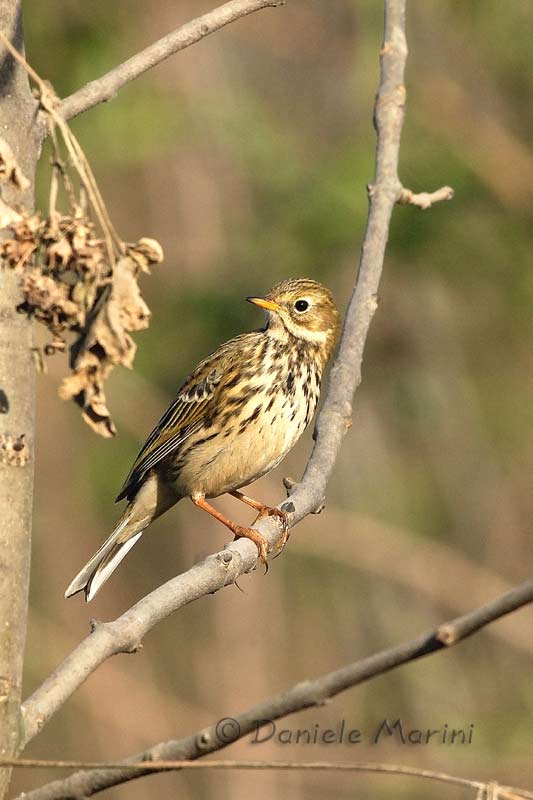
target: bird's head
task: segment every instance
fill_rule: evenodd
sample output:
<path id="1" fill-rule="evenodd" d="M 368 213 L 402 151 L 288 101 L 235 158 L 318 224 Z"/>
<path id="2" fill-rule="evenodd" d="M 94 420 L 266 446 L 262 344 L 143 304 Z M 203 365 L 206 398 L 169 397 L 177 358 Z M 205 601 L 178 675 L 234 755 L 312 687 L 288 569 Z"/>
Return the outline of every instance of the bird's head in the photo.
<path id="1" fill-rule="evenodd" d="M 266 310 L 268 314 L 268 330 L 275 334 L 282 335 L 288 333 L 299 339 L 317 344 L 326 349 L 328 357 L 334 345 L 339 329 L 339 314 L 330 291 L 325 286 L 311 279 L 288 279 L 274 286 L 265 297 L 247 297 L 248 301 Z"/>

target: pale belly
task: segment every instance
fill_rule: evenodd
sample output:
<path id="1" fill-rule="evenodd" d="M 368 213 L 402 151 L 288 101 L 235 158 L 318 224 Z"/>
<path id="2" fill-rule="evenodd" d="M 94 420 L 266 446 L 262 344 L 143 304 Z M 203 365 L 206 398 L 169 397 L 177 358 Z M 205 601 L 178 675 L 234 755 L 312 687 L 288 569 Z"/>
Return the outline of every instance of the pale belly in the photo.
<path id="1" fill-rule="evenodd" d="M 244 426 L 235 424 L 225 431 L 226 435 L 220 433 L 209 441 L 192 446 L 176 480 L 176 488 L 181 496 L 203 496 L 211 498 L 247 485 L 277 466 L 294 445 L 305 429 L 313 415 L 318 397 L 318 386 L 313 387 L 306 398 L 301 387 L 297 388 L 293 396 L 279 395 L 271 405 L 270 398 L 266 398 L 259 413 Z M 240 414 L 241 421 L 251 417 L 259 406 L 257 397 L 250 401 Z M 197 438 L 204 438 L 209 431 L 203 431 Z"/>

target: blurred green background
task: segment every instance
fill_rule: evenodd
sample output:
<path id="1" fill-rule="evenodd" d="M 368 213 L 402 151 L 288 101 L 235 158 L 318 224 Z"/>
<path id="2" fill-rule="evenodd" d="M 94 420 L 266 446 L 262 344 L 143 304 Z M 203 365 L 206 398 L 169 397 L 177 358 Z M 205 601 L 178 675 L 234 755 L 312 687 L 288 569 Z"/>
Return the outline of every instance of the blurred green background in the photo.
<path id="1" fill-rule="evenodd" d="M 532 10 L 531 2 L 416 0 L 409 4 L 408 106 L 401 153 L 401 180 L 415 192 L 451 184 L 456 198 L 427 212 L 400 206 L 394 213 L 377 315 L 371 329 L 354 419 L 329 488 L 326 512 L 302 523 L 266 578 L 258 572 L 241 580 L 244 595 L 233 587 L 195 603 L 158 626 L 135 657 L 118 656 L 97 671 L 34 742 L 26 755 L 94 760 L 122 758 L 161 740 L 181 737 L 292 685 L 406 639 L 495 595 L 531 575 L 533 437 L 532 370 L 533 127 Z M 224 544 L 224 530 L 185 501 L 154 525 L 91 606 L 62 597 L 65 586 L 111 529 L 118 513 L 112 502 L 142 441 L 194 364 L 229 336 L 258 326 L 263 318 L 242 300 L 288 276 L 308 276 L 327 282 L 344 309 L 355 277 L 367 211 L 366 186 L 374 174 L 374 135 L 371 122 L 382 33 L 382 3 L 374 0 L 288 0 L 286 5 L 244 19 L 170 59 L 72 123 L 96 173 L 117 228 L 126 241 L 152 235 L 163 244 L 167 260 L 142 284 L 154 317 L 149 331 L 139 334 L 135 372 L 116 371 L 107 390 L 119 434 L 112 442 L 99 439 L 84 425 L 76 407 L 59 402 L 55 392 L 66 363 L 57 355 L 38 382 L 38 435 L 33 574 L 25 688 L 31 692 L 87 632 L 90 618 L 111 619 L 147 592 Z M 531 753 L 533 612 L 524 609 L 454 649 L 385 675 L 279 727 L 335 727 L 342 719 L 365 734 L 361 745 L 251 745 L 248 739 L 223 752 L 224 757 L 387 761 L 533 788 Z M 27 55 L 31 63 L 64 96 L 215 3 L 204 1 L 154 2 L 25 1 Z M 109 798 L 248 798 L 457 797 L 463 790 L 409 779 L 343 774 L 272 773 L 170 774 L 143 779 L 109 791 Z M 471 746 L 368 744 L 371 733 L 384 717 L 401 718 L 409 728 L 475 727 Z M 282 499 L 281 476 L 300 476 L 310 448 L 309 435 L 284 464 L 253 490 L 268 503 Z M 45 775 L 26 772 L 15 777 L 17 790 L 40 784 Z M 224 497 L 217 506 L 247 523 L 247 511 Z M 47 154 L 41 162 L 38 203 L 46 203 Z"/>

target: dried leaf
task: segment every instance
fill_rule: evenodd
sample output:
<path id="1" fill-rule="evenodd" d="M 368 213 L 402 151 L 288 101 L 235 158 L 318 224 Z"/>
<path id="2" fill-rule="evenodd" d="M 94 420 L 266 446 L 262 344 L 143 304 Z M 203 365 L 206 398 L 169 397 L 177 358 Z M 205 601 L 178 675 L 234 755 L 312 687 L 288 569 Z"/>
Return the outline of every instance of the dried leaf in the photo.
<path id="1" fill-rule="evenodd" d="M 137 281 L 140 274 L 163 260 L 163 251 L 158 241 L 142 237 L 136 244 L 128 245 L 121 241 L 113 226 L 88 161 L 68 125 L 55 112 L 56 96 L 51 86 L 43 92 L 44 83 L 36 79 L 40 89 L 40 107 L 49 117 L 53 155 L 47 215 L 20 213 L 0 201 L 0 227 L 9 227 L 14 234 L 0 243 L 0 256 L 7 265 L 20 273 L 24 301 L 17 307 L 42 322 L 52 334 L 52 340 L 43 348 L 46 357 L 64 349 L 66 331 L 75 335 L 70 348 L 70 375 L 63 380 L 59 390 L 61 397 L 74 400 L 80 405 L 84 419 L 102 436 L 111 436 L 116 432 L 106 403 L 104 390 L 105 380 L 116 365 L 132 367 L 136 346 L 129 333 L 147 328 L 151 313 L 141 296 Z M 22 190 L 31 185 L 20 169 L 9 145 L 0 137 L 0 180 Z M 63 202 L 67 206 L 62 210 L 57 206 Z M 34 352 L 42 359 L 41 350 Z M 68 152 L 68 164 L 63 158 Z"/>
<path id="2" fill-rule="evenodd" d="M 2 200 L 0 198 L 0 229 L 8 228 L 12 227 L 14 223 L 18 223 L 21 222 L 23 218 L 22 215 L 9 206 Z"/>
<path id="3" fill-rule="evenodd" d="M 92 232 L 90 226 L 83 221 L 79 221 L 75 226 L 72 235 L 72 245 L 75 251 L 79 251 L 87 245 L 89 237 Z"/>
<path id="4" fill-rule="evenodd" d="M 73 399 L 81 407 L 83 419 L 94 431 L 105 438 L 109 438 L 116 434 L 116 430 L 107 408 L 105 396 L 102 386 L 99 382 L 96 369 L 92 370 L 88 366 L 87 369 L 78 371 L 63 379 L 59 389 L 59 396 L 66 400 Z"/>
<path id="5" fill-rule="evenodd" d="M 0 181 L 9 181 L 14 186 L 21 191 L 25 191 L 30 186 L 30 182 L 23 174 L 17 162 L 10 146 L 4 139 L 0 138 Z"/>
<path id="6" fill-rule="evenodd" d="M 16 269 L 20 269 L 26 264 L 30 257 L 38 248 L 40 241 L 40 237 L 41 219 L 37 214 L 30 217 L 22 215 L 19 221 L 15 221 L 9 226 L 13 232 L 13 237 L 0 241 L 0 256 L 3 262 L 9 266 Z"/>
<path id="7" fill-rule="evenodd" d="M 154 239 L 143 237 L 136 244 L 129 246 L 128 253 L 134 260 L 142 271 L 149 273 L 149 266 L 154 263 L 161 263 L 164 258 L 163 250 L 160 244 Z"/>
<path id="8" fill-rule="evenodd" d="M 22 289 L 24 294 L 26 309 L 40 318 L 49 319 L 54 322 L 54 330 L 60 325 L 65 326 L 79 323 L 78 306 L 70 300 L 68 287 L 43 274 L 39 268 L 33 268 L 25 272 L 22 279 Z"/>
<path id="9" fill-rule="evenodd" d="M 67 238 L 66 237 L 62 237 L 57 240 L 52 242 L 47 249 L 46 254 L 48 261 L 54 264 L 58 261 L 63 265 L 67 265 L 73 255 L 73 250 Z"/>
<path id="10" fill-rule="evenodd" d="M 133 245 L 117 245 L 116 263 L 103 238 L 98 236 L 93 222 L 84 210 L 71 199 L 69 213 L 59 213 L 54 204 L 48 217 L 21 215 L 4 204 L 0 206 L 0 223 L 8 224 L 14 233 L 12 237 L 0 242 L 0 254 L 8 265 L 20 272 L 24 301 L 18 308 L 42 322 L 53 335 L 52 341 L 44 347 L 44 355 L 49 356 L 65 348 L 64 334 L 69 331 L 76 335 L 70 349 L 71 374 L 62 381 L 58 392 L 63 399 L 72 399 L 81 407 L 84 420 L 99 434 L 106 437 L 114 435 L 115 429 L 106 401 L 104 389 L 106 379 L 116 365 L 132 368 L 136 346 L 129 332 L 145 329 L 149 324 L 150 312 L 140 293 L 138 278 L 142 272 L 148 272 L 150 265 L 163 260 L 163 251 L 158 242 L 145 237 Z M 2 177 L 2 165 L 7 169 L 5 155 L 0 148 L 0 181 Z"/>
<path id="11" fill-rule="evenodd" d="M 60 397 L 73 398 L 81 407 L 84 418 L 93 429 L 104 436 L 112 436 L 115 430 L 106 402 L 103 388 L 105 381 L 113 367 L 119 365 L 131 368 L 137 347 L 128 332 L 147 328 L 150 316 L 149 309 L 140 294 L 137 278 L 139 267 L 134 259 L 127 255 L 119 259 L 114 270 L 112 284 L 103 291 L 95 305 L 85 329 L 71 349 L 73 374 L 64 380 L 60 389 Z M 80 291 L 80 283 L 75 290 Z"/>

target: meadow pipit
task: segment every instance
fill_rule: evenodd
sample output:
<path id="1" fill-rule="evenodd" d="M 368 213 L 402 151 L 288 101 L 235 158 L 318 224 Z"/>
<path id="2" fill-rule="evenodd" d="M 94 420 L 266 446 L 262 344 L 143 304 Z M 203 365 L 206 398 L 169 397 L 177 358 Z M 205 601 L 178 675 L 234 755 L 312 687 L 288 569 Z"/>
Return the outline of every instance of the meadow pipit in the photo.
<path id="1" fill-rule="evenodd" d="M 181 386 L 175 399 L 145 442 L 117 498 L 127 499 L 128 504 L 114 531 L 74 579 L 64 594 L 68 597 L 84 589 L 87 602 L 91 600 L 152 521 L 185 497 L 223 523 L 238 537 L 247 537 L 256 543 L 261 560 L 266 564 L 268 548 L 266 539 L 255 529 L 241 526 L 230 520 L 205 500 L 229 493 L 258 511 L 258 517 L 275 514 L 283 519 L 285 540 L 287 535 L 285 513 L 254 500 L 237 490 L 271 471 L 292 448 L 312 418 L 318 401 L 322 374 L 335 343 L 339 325 L 339 315 L 329 290 L 317 282 L 307 279 L 291 279 L 278 284 L 263 298 L 249 297 L 250 302 L 266 310 L 268 319 L 264 328 L 235 337 L 201 362 Z"/>

